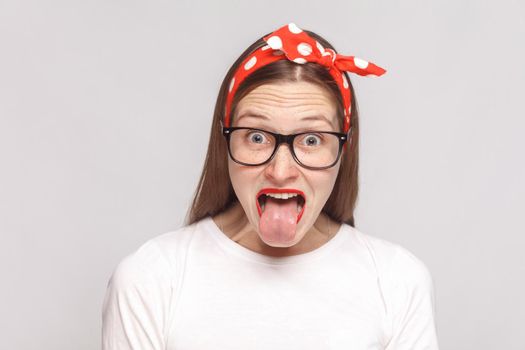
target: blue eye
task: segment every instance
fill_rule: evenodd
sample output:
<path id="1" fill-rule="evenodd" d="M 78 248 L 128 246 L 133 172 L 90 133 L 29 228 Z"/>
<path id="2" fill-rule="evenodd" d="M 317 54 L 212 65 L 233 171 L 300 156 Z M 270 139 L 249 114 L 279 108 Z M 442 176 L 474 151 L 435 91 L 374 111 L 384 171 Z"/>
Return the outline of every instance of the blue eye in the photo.
<path id="1" fill-rule="evenodd" d="M 322 139 L 317 135 L 311 134 L 307 134 L 303 139 L 303 144 L 307 146 L 317 146 L 321 144 L 322 143 Z"/>
<path id="2" fill-rule="evenodd" d="M 260 132 L 253 132 L 248 135 L 249 139 L 250 142 L 257 143 L 264 143 L 265 141 L 265 135 Z"/>

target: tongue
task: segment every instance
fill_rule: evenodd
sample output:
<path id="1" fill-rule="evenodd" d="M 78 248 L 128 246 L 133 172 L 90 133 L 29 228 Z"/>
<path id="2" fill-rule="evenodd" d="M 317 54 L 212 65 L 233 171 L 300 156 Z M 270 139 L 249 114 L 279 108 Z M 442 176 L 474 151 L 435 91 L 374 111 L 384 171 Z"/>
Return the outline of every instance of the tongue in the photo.
<path id="1" fill-rule="evenodd" d="M 297 223 L 297 198 L 293 198 L 285 200 L 281 199 L 275 199 L 271 197 L 267 197 L 264 209 L 260 218 L 259 225 L 259 230 L 265 242 L 284 243 L 292 241 L 295 235 Z"/>

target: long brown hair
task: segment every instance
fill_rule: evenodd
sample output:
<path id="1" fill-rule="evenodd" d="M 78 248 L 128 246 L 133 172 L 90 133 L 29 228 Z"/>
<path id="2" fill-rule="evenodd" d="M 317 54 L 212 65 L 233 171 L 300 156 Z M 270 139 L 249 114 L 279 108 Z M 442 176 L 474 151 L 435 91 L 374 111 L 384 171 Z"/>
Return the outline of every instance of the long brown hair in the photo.
<path id="1" fill-rule="evenodd" d="M 230 82 L 237 69 L 246 57 L 267 43 L 261 37 L 242 53 L 228 71 L 221 85 L 215 107 L 207 153 L 202 173 L 186 218 L 186 224 L 192 224 L 208 216 L 213 216 L 225 210 L 234 203 L 238 201 L 231 183 L 228 170 L 228 155 L 226 141 L 221 131 L 221 122 L 224 118 L 226 99 Z M 251 91 L 260 85 L 285 81 L 290 82 L 307 81 L 326 89 L 333 97 L 337 105 L 338 120 L 342 129 L 343 115 L 343 102 L 338 86 L 326 69 L 322 66 L 314 63 L 297 64 L 286 59 L 271 63 L 255 71 L 244 80 L 239 87 L 232 103 L 231 115 L 233 119 L 238 102 Z M 333 190 L 322 211 L 336 221 L 354 226 L 354 212 L 358 191 L 358 155 L 359 125 L 358 110 L 353 86 L 346 72 L 343 73 L 347 78 L 352 96 L 351 115 L 351 136 L 341 157 L 341 166 Z M 319 42 L 326 48 L 336 49 L 327 41 L 312 31 L 303 30 Z"/>

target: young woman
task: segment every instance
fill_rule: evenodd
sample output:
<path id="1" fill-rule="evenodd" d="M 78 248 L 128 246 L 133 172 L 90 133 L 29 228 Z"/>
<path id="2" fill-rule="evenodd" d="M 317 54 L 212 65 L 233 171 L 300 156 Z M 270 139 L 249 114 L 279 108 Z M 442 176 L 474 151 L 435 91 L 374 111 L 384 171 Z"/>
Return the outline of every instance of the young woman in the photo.
<path id="1" fill-rule="evenodd" d="M 438 349 L 434 320 L 434 300 L 432 279 L 426 266 L 409 251 L 398 245 L 355 230 L 353 214 L 357 195 L 359 123 L 353 88 L 346 72 L 380 77 L 385 69 L 355 57 L 337 54 L 332 46 L 320 36 L 290 23 L 258 40 L 243 53 L 227 73 L 218 95 L 205 165 L 185 227 L 151 239 L 120 263 L 111 277 L 103 307 L 103 349 L 112 349 L 382 349 L 397 350 Z"/>

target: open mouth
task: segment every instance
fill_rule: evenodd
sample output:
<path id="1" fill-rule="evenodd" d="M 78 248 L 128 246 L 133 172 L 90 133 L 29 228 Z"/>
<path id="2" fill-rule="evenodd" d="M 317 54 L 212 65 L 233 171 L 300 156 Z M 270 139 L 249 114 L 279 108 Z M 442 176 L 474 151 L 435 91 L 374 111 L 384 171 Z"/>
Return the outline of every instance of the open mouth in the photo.
<path id="1" fill-rule="evenodd" d="M 305 196 L 303 192 L 295 189 L 277 189 L 267 188 L 258 192 L 256 199 L 256 204 L 259 216 L 260 217 L 262 216 L 268 201 L 272 201 L 272 203 L 280 205 L 291 205 L 295 202 L 295 207 L 297 211 L 297 221 L 298 223 L 304 213 L 305 205 Z"/>

